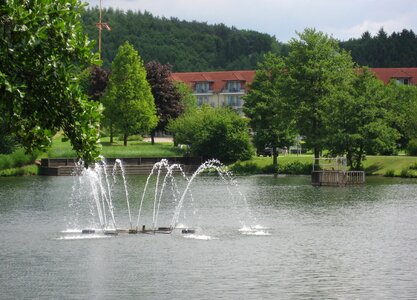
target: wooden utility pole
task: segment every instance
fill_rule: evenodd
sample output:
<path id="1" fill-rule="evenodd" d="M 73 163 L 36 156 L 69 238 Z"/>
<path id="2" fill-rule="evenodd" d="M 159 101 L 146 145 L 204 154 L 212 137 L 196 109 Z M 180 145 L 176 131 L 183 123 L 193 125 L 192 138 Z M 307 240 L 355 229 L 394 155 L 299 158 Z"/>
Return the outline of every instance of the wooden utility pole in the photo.
<path id="1" fill-rule="evenodd" d="M 102 1 L 100 0 L 99 5 L 99 21 L 100 22 L 96 23 L 96 27 L 97 27 L 99 32 L 98 37 L 98 45 L 99 57 L 101 60 L 102 56 L 102 32 L 103 28 L 104 28 L 110 31 L 111 29 L 109 25 L 105 22 L 102 22 Z"/>

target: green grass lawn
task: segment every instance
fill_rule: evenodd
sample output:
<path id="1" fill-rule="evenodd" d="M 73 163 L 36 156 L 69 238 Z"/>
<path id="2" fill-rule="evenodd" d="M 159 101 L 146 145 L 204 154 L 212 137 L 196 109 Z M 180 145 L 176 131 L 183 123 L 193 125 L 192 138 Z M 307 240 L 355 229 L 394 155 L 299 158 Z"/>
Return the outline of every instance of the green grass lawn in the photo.
<path id="1" fill-rule="evenodd" d="M 405 156 L 368 156 L 364 162 L 364 166 L 365 170 L 368 174 L 377 175 L 386 175 L 388 171 L 393 171 L 395 176 L 400 176 L 403 171 L 408 169 L 414 166 L 417 162 L 417 157 Z M 417 175 L 417 172 L 414 170 L 409 170 L 410 174 Z"/>
<path id="2" fill-rule="evenodd" d="M 174 146 L 173 143 L 155 143 L 153 146 L 150 142 L 138 141 L 128 141 L 128 146 L 123 146 L 123 142 L 116 139 L 115 138 L 114 143 L 110 143 L 108 136 L 101 139 L 103 147 L 101 153 L 104 157 L 113 158 L 145 157 L 168 157 L 183 156 L 183 152 Z M 57 135 L 53 141 L 51 149 L 47 153 L 42 155 L 42 157 L 55 158 L 70 158 L 77 157 L 71 146 L 69 141 L 63 142 L 61 135 Z"/>

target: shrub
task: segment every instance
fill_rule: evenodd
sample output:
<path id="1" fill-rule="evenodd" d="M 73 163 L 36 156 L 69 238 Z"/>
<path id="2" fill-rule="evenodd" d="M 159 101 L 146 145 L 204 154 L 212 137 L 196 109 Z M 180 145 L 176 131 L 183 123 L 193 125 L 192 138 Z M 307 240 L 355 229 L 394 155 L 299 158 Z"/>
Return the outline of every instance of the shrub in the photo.
<path id="1" fill-rule="evenodd" d="M 407 146 L 407 154 L 411 156 L 417 156 L 417 138 L 414 138 L 410 140 Z"/>
<path id="2" fill-rule="evenodd" d="M 10 168 L 21 167 L 25 165 L 33 164 L 38 156 L 38 152 L 36 152 L 36 151 L 31 154 L 26 154 L 24 150 L 23 149 L 19 149 L 8 155 L 4 155 L 0 154 L 0 170 L 8 169 Z"/>
<path id="3" fill-rule="evenodd" d="M 312 168 L 312 164 L 310 163 L 304 163 L 297 161 L 295 161 L 281 167 L 279 167 L 279 173 L 297 175 L 305 174 L 303 175 L 311 174 Z"/>
<path id="4" fill-rule="evenodd" d="M 411 175 L 408 168 L 405 168 L 401 170 L 400 175 L 400 176 L 404 178 L 408 178 L 412 176 Z"/>
<path id="5" fill-rule="evenodd" d="M 0 170 L 7 169 L 11 168 L 13 165 L 13 161 L 10 155 L 8 155 L 0 154 Z"/>
<path id="6" fill-rule="evenodd" d="M 207 106 L 203 106 L 202 108 L 191 111 L 170 122 L 167 129 L 169 131 L 175 133 L 175 139 L 177 144 L 186 144 L 190 145 L 190 151 L 192 155 L 199 156 L 206 158 L 216 158 L 225 163 L 232 162 L 239 160 L 243 161 L 250 159 L 254 151 L 250 138 L 248 125 L 248 121 L 230 109 L 226 108 L 214 108 Z"/>
<path id="7" fill-rule="evenodd" d="M 394 177 L 395 175 L 395 171 L 391 169 L 389 170 L 387 170 L 384 175 L 386 177 Z"/>
<path id="8" fill-rule="evenodd" d="M 257 174 L 261 173 L 261 169 L 254 163 L 247 163 L 243 164 L 240 162 L 238 162 L 235 164 L 230 168 L 233 173 L 236 174 L 240 175 Z"/>
<path id="9" fill-rule="evenodd" d="M 18 168 L 11 168 L 3 170 L 0 170 L 0 176 L 6 177 L 9 176 L 22 176 L 35 175 L 39 174 L 39 167 L 36 165 L 28 165 L 30 166 L 26 166 Z"/>
<path id="10" fill-rule="evenodd" d="M 275 165 L 271 164 L 266 166 L 262 169 L 262 173 L 267 174 L 277 174 L 279 170 L 279 167 Z"/>

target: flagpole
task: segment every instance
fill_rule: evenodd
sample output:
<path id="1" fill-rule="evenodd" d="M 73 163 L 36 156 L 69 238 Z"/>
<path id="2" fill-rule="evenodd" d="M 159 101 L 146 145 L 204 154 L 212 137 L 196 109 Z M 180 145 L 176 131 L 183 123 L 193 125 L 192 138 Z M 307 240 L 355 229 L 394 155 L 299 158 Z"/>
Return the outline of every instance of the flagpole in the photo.
<path id="1" fill-rule="evenodd" d="M 101 42 L 102 26 L 102 0 L 100 0 L 99 13 L 99 24 L 98 28 L 99 32 L 98 42 L 99 58 L 101 61 Z"/>

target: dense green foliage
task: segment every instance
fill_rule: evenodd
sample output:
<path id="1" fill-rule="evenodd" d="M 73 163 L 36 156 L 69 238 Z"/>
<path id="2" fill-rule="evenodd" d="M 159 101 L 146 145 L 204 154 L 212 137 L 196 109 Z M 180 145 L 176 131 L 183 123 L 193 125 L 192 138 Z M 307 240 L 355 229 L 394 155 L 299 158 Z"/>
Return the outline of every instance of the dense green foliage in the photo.
<path id="1" fill-rule="evenodd" d="M 400 32 L 393 32 L 390 36 L 381 28 L 377 35 L 373 36 L 368 32 L 363 33 L 361 38 L 357 39 L 351 39 L 341 43 L 341 47 L 352 52 L 351 53 L 352 57 L 355 62 L 362 66 L 375 67 L 413 67 L 417 66 L 417 35 L 411 30 L 407 30 L 405 29 Z"/>
<path id="2" fill-rule="evenodd" d="M 175 134 L 175 139 L 178 144 L 185 144 L 190 146 L 190 155 L 201 156 L 208 159 L 213 158 L 219 159 L 223 162 L 230 162 L 238 160 L 246 160 L 251 158 L 252 152 L 252 148 L 247 124 L 247 120 L 243 118 L 233 111 L 227 108 L 214 108 L 207 106 L 203 106 L 202 108 L 188 112 L 169 123 L 168 130 Z"/>
<path id="3" fill-rule="evenodd" d="M 150 86 L 146 78 L 146 71 L 142 61 L 136 50 L 127 42 L 120 47 L 117 55 L 112 64 L 112 72 L 109 78 L 109 82 L 104 96 L 102 100 L 105 107 L 104 115 L 108 119 L 110 124 L 120 131 L 124 136 L 124 145 L 127 145 L 127 139 L 129 135 L 136 134 L 145 134 L 150 132 L 157 125 L 158 119 L 156 115 L 156 109 Z"/>
<path id="4" fill-rule="evenodd" d="M 284 157 L 282 162 L 278 165 L 271 164 L 261 165 L 251 161 L 241 162 L 237 162 L 230 167 L 231 171 L 235 174 L 241 175 L 256 174 L 278 174 L 301 175 L 307 175 L 311 174 L 312 168 L 312 163 L 299 160 L 289 161 Z"/>
<path id="5" fill-rule="evenodd" d="M 3 132 L 13 136 L 29 152 L 38 149 L 44 150 L 50 145 L 52 136 L 59 130 L 63 129 L 70 140 L 78 156 L 90 161 L 95 159 L 99 153 L 98 135 L 97 126 L 100 118 L 99 103 L 89 102 L 80 89 L 76 75 L 78 73 L 74 65 L 84 68 L 95 62 L 90 43 L 82 32 L 80 17 L 82 9 L 80 2 L 76 0 L 42 1 L 24 1 L 8 0 L 1 2 L 0 8 L 0 124 Z"/>
<path id="6" fill-rule="evenodd" d="M 261 150 L 267 147 L 272 147 L 273 151 L 273 165 L 277 165 L 277 155 L 278 157 L 277 147 L 288 147 L 292 145 L 295 137 L 294 122 L 290 117 L 289 104 L 283 96 L 282 89 L 283 71 L 285 68 L 284 60 L 272 54 L 267 54 L 262 64 L 259 65 L 253 83 L 251 84 L 249 93 L 245 96 L 244 109 L 244 113 L 250 120 L 250 125 L 254 132 L 253 141 L 257 149 Z"/>
<path id="7" fill-rule="evenodd" d="M 281 46 L 274 37 L 253 31 L 239 30 L 233 27 L 229 28 L 223 24 L 209 25 L 205 23 L 181 21 L 175 18 L 168 19 L 156 17 L 147 12 L 120 11 L 111 8 L 103 10 L 103 21 L 107 21 L 112 31 L 102 31 L 102 43 L 104 67 L 109 67 L 117 52 L 118 47 L 127 40 L 139 51 L 145 62 L 156 60 L 163 64 L 171 64 L 174 71 L 198 71 L 248 69 L 254 69 L 264 54 L 270 51 L 279 52 Z M 95 25 L 99 18 L 99 12 L 96 7 L 85 11 L 83 15 L 83 22 L 85 31 L 91 39 L 98 40 L 98 32 Z"/>

